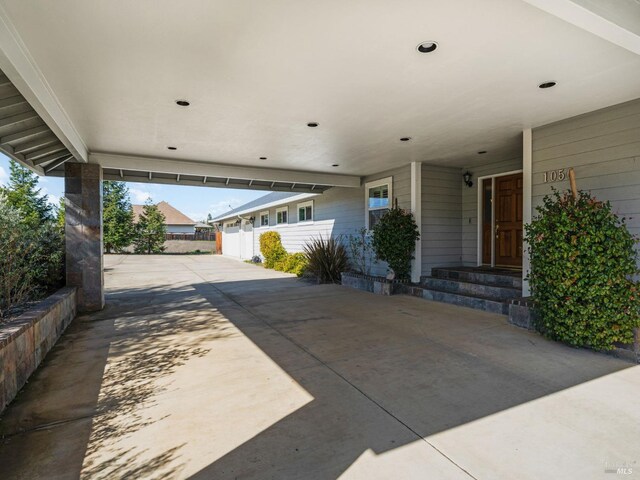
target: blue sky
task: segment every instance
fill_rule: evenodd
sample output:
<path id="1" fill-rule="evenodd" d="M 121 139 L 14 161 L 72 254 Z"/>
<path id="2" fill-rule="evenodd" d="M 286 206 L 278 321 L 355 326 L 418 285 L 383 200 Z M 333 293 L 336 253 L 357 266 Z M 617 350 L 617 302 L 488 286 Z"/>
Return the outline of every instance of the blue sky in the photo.
<path id="1" fill-rule="evenodd" d="M 270 192 L 233 189 L 227 189 L 204 187 L 177 186 L 141 183 L 127 183 L 130 191 L 131 203 L 136 204 L 143 204 L 149 197 L 156 203 L 164 200 L 191 218 L 196 221 L 206 219 L 208 212 L 215 216 L 262 196 Z M 39 183 L 42 193 L 48 195 L 49 202 L 57 204 L 64 193 L 64 178 L 39 177 Z M 4 185 L 8 181 L 9 173 L 9 158 L 0 153 L 0 184 Z"/>

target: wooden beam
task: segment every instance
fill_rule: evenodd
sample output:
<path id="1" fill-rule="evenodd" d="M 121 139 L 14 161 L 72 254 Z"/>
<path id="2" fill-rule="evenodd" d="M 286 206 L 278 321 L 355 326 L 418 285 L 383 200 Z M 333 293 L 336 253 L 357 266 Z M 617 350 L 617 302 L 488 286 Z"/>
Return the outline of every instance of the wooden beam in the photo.
<path id="1" fill-rule="evenodd" d="M 61 158 L 69 155 L 70 153 L 65 149 L 64 151 L 60 151 L 38 158 L 32 162 L 36 165 L 44 165 L 48 163 L 50 163 Z"/>
<path id="2" fill-rule="evenodd" d="M 15 152 L 23 154 L 23 153 L 60 141 L 53 135 L 49 135 L 47 136 L 41 137 L 25 143 L 19 145 L 15 147 Z"/>
<path id="3" fill-rule="evenodd" d="M 8 135 L 0 138 L 0 144 L 5 144 L 29 138 L 33 136 L 40 135 L 44 133 L 51 131 L 46 125 L 40 125 L 42 126 L 35 127 Z"/>
<path id="4" fill-rule="evenodd" d="M 67 150 L 65 146 L 61 143 L 51 145 L 36 151 L 26 154 L 25 157 L 27 160 L 32 161 L 45 156 L 49 154 L 61 151 Z"/>
<path id="5" fill-rule="evenodd" d="M 7 108 L 27 103 L 26 99 L 21 95 L 18 95 L 0 100 L 0 109 L 5 108 Z"/>
<path id="6" fill-rule="evenodd" d="M 53 163 L 45 169 L 45 173 L 48 173 L 65 163 L 73 158 L 73 155 L 70 155 L 70 154 L 60 160 Z"/>
<path id="7" fill-rule="evenodd" d="M 328 173 L 266 168 L 182 160 L 132 156 L 102 153 L 91 153 L 89 162 L 99 164 L 104 168 L 122 169 L 145 172 L 150 171 L 174 175 L 178 174 L 204 177 L 227 178 L 247 181 L 251 180 L 278 183 L 293 183 L 323 186 L 334 186 L 359 188 L 361 184 L 361 178 L 357 176 Z"/>
<path id="8" fill-rule="evenodd" d="M 0 119 L 0 128 L 3 128 L 9 126 L 15 125 L 21 122 L 33 119 L 39 117 L 35 111 L 31 111 L 29 112 L 21 113 Z"/>

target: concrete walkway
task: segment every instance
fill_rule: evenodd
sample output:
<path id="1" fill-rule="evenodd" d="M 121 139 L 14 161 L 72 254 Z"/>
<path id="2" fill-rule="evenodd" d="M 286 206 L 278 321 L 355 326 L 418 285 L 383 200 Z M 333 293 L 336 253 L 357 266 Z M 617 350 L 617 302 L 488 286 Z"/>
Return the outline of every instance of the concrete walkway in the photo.
<path id="1" fill-rule="evenodd" d="M 508 325 L 503 317 L 408 297 L 382 297 L 333 285 L 315 286 L 295 278 L 229 259 L 209 256 L 106 256 L 107 308 L 99 313 L 78 318 L 0 421 L 0 479 L 128 478 L 261 479 L 611 479 L 604 469 L 627 465 L 634 472 L 625 478 L 640 478 L 640 368 L 608 356 L 572 349 Z"/>

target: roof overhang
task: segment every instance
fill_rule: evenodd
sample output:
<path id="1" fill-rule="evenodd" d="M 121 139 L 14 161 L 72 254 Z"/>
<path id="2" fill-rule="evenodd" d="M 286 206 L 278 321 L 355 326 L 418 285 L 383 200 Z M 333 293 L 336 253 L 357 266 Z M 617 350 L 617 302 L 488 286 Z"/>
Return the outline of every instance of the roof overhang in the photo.
<path id="1" fill-rule="evenodd" d="M 232 214 L 223 214 L 211 220 L 214 223 L 219 223 L 229 219 L 238 218 L 244 215 L 251 213 L 263 211 L 276 207 L 316 197 L 318 194 L 301 194 L 299 195 L 293 196 L 283 199 L 255 206 L 242 210 L 233 212 Z"/>
<path id="2" fill-rule="evenodd" d="M 569 23 L 634 53 L 640 55 L 640 11 L 640 6 L 636 0 L 619 0 L 614 2 L 599 0 L 523 0 L 526 2 Z"/>
<path id="3" fill-rule="evenodd" d="M 104 179 L 170 184 L 279 191 L 320 193 L 330 187 L 343 187 L 358 188 L 361 184 L 361 178 L 357 176 L 251 167 L 168 159 L 97 153 L 91 153 L 89 159 L 90 163 L 98 163 L 104 168 Z"/>
<path id="4" fill-rule="evenodd" d="M 214 2 L 158 0 L 151 11 L 138 2 L 80 2 L 73 0 L 49 2 L 46 9 L 25 0 L 0 0 L 0 67 L 50 132 L 15 131 L 19 134 L 46 136 L 58 145 L 37 144 L 30 159 L 7 147 L 2 149 L 40 174 L 63 175 L 63 161 L 95 162 L 104 166 L 104 178 L 141 182 L 315 193 L 334 186 L 358 187 L 361 177 L 414 162 L 461 167 L 488 160 L 489 155 L 479 158 L 476 152 L 488 150 L 492 158 L 521 153 L 521 131 L 640 97 L 640 10 L 637 0 L 477 0 L 383 2 L 374 6 L 357 2 L 298 4 L 282 1 L 229 2 L 222 9 Z M 439 42 L 436 54 L 417 54 L 416 44 L 426 40 Z M 558 83 L 553 90 L 540 90 L 537 85 L 551 80 Z M 189 109 L 176 106 L 177 99 L 191 100 Z M 58 158 L 60 144 L 69 154 Z M 310 121 L 320 123 L 319 128 L 309 128 Z"/>

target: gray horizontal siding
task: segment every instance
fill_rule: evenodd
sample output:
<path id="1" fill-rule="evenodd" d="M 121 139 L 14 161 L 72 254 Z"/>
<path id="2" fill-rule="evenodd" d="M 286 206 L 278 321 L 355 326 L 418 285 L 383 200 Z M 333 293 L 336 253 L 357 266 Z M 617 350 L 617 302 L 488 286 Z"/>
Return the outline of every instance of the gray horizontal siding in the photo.
<path id="1" fill-rule="evenodd" d="M 462 187 L 462 217 L 461 221 L 462 233 L 462 261 L 464 265 L 471 266 L 477 265 L 478 260 L 477 256 L 478 240 L 478 217 L 477 213 L 478 207 L 478 189 L 481 188 L 481 181 L 477 181 L 480 177 L 499 174 L 521 169 L 522 167 L 522 158 L 519 157 L 501 161 L 488 162 L 480 165 L 470 166 L 462 170 L 469 170 L 473 175 L 474 186 L 470 188 L 465 186 Z"/>
<path id="2" fill-rule="evenodd" d="M 640 99 L 639 99 L 534 129 L 533 133 L 532 194 L 532 205 L 534 209 L 542 203 L 543 197 L 551 192 L 553 187 L 559 190 L 569 189 L 568 177 L 563 181 L 544 183 L 543 178 L 544 172 L 556 169 L 574 167 L 578 189 L 589 191 L 600 200 L 611 202 L 614 211 L 627 218 L 627 224 L 631 232 L 636 235 L 640 235 Z"/>
<path id="3" fill-rule="evenodd" d="M 422 256 L 422 275 L 430 275 L 432 268 L 436 267 L 460 265 L 462 252 L 461 245 L 462 228 L 460 222 L 462 207 L 462 183 L 461 170 L 457 168 L 450 168 L 422 165 L 422 188 L 421 211 L 422 234 L 421 238 Z"/>
<path id="4" fill-rule="evenodd" d="M 314 204 L 314 222 L 297 223 L 297 201 L 268 209 L 270 223 L 269 227 L 259 227 L 259 214 L 267 209 L 257 207 L 255 211 L 242 216 L 252 216 L 256 217 L 254 232 L 254 250 L 257 255 L 260 251 L 259 244 L 260 234 L 270 230 L 274 230 L 280 233 L 283 245 L 288 252 L 302 252 L 305 246 L 312 238 L 320 236 L 327 237 L 331 236 L 345 238 L 363 228 L 365 223 L 365 196 L 364 185 L 360 188 L 332 188 L 313 198 Z M 365 177 L 364 183 L 387 177 L 392 177 L 392 194 L 401 208 L 410 208 L 410 165 Z M 289 209 L 289 223 L 285 225 L 276 225 L 276 210 L 286 205 Z M 386 266 L 383 262 L 374 267 L 372 273 L 382 275 L 386 274 Z"/>

